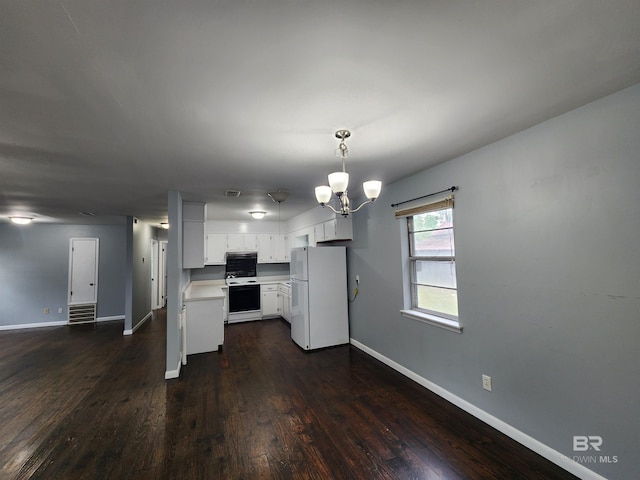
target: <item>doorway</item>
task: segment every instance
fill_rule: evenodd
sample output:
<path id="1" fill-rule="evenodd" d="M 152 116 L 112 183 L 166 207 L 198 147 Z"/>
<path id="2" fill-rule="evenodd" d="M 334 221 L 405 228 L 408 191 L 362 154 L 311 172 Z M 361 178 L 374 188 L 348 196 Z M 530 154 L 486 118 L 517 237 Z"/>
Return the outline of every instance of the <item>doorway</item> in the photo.
<path id="1" fill-rule="evenodd" d="M 70 238 L 69 267 L 68 306 L 69 317 L 67 323 L 78 323 L 95 322 L 96 317 L 98 282 L 99 238 Z"/>

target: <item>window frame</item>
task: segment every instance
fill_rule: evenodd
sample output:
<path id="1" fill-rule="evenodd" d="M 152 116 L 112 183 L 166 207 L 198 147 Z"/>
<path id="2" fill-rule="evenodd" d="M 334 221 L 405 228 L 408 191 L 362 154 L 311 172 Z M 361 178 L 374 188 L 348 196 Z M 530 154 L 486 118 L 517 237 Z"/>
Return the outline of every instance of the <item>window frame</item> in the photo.
<path id="1" fill-rule="evenodd" d="M 402 218 L 407 222 L 403 227 L 407 236 L 408 249 L 406 258 L 407 266 L 405 273 L 405 280 L 408 287 L 408 293 L 405 297 L 408 307 L 400 311 L 402 315 L 409 318 L 459 333 L 463 332 L 459 319 L 459 312 L 455 315 L 418 306 L 418 289 L 420 285 L 428 285 L 418 282 L 417 266 L 420 261 L 453 263 L 452 267 L 456 270 L 455 237 L 455 227 L 453 201 L 453 195 L 442 200 L 420 205 L 404 210 L 396 211 L 396 217 Z M 424 231 L 435 231 L 437 230 L 451 230 L 453 241 L 452 255 L 439 256 L 427 255 L 415 255 L 415 234 Z M 451 209 L 451 227 L 414 231 L 414 225 L 413 217 L 425 213 L 447 209 Z M 442 287 L 435 285 L 430 285 L 436 288 L 442 288 L 456 292 L 456 306 L 460 305 L 457 298 L 458 287 L 457 282 L 457 269 L 456 271 L 456 288 Z"/>

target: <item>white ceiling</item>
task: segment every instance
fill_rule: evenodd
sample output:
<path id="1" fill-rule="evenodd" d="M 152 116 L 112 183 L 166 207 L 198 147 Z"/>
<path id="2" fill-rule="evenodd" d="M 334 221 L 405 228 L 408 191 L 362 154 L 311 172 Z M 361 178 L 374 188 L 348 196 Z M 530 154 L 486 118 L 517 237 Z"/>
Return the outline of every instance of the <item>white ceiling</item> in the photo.
<path id="1" fill-rule="evenodd" d="M 266 196 L 267 191 L 281 188 L 292 193 L 282 207 L 283 220 L 315 206 L 313 186 L 326 183 L 326 173 L 339 169 L 334 132 L 343 127 L 351 130 L 347 168 L 351 175 L 352 197 L 359 197 L 361 181 L 376 177 L 388 183 L 474 149 L 640 81 L 640 0 L 466 0 L 341 0 L 208 0 L 204 1 L 106 0 L 17 1 L 0 0 L 0 221 L 9 214 L 26 213 L 42 221 L 86 222 L 78 211 L 94 212 L 100 219 L 129 214 L 155 224 L 167 219 L 167 189 L 181 190 L 187 200 L 208 201 L 210 219 L 248 219 L 247 210 L 264 207 L 272 220 L 277 218 L 277 205 Z M 224 199 L 224 189 L 241 189 L 244 195 L 235 199 Z"/>

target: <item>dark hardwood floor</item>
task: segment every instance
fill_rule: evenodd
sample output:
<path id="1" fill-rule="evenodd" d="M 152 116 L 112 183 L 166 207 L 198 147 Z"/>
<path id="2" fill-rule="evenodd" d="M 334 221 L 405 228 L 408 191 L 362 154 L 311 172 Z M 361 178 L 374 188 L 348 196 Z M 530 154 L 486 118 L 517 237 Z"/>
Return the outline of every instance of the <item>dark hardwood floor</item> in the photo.
<path id="1" fill-rule="evenodd" d="M 5 479 L 291 479 L 562 479 L 576 478 L 353 347 L 345 346 L 305 354 L 290 341 L 288 325 L 279 319 L 226 326 L 224 351 L 191 356 L 179 379 L 165 381 L 165 312 L 159 311 L 131 337 L 123 337 L 121 322 L 0 332 L 0 478 Z"/>

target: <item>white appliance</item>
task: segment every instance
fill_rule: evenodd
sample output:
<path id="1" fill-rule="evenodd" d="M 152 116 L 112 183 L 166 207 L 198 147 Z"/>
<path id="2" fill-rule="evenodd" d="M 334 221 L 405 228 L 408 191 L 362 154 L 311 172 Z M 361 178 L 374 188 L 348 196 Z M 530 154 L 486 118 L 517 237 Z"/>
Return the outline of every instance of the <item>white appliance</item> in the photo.
<path id="1" fill-rule="evenodd" d="M 291 281 L 291 334 L 293 341 L 305 350 L 310 350 L 349 343 L 348 308 L 348 297 L 346 267 L 346 247 L 340 246 L 325 247 L 301 247 L 292 249 L 290 261 Z"/>

